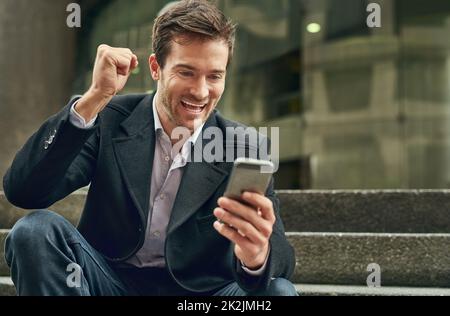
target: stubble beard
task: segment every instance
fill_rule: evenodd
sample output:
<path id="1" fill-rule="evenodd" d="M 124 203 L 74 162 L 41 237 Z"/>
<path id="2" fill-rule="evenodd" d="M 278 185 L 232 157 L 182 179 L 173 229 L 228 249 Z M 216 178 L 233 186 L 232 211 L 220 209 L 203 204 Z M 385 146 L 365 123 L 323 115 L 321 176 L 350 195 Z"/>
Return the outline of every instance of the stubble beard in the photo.
<path id="1" fill-rule="evenodd" d="M 189 130 L 190 134 L 193 134 L 197 128 L 201 126 L 204 122 L 209 115 L 210 113 L 206 116 L 206 118 L 202 117 L 194 120 L 194 122 L 193 126 L 184 126 L 181 121 L 177 120 L 174 112 L 176 108 L 172 109 L 170 101 L 165 89 L 164 88 L 157 93 L 161 93 L 161 102 L 162 110 L 173 126 L 175 128 L 185 128 Z"/>

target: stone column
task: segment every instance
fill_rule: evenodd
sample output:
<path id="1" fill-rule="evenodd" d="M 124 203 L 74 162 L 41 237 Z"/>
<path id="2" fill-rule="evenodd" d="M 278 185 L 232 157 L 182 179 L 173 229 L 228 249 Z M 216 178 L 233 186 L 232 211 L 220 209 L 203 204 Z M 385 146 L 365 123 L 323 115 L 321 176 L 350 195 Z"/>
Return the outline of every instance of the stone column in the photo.
<path id="1" fill-rule="evenodd" d="M 49 117 L 61 109 L 69 99 L 73 80 L 76 51 L 75 42 L 77 30 L 68 28 L 66 24 L 66 19 L 69 14 L 66 10 L 67 4 L 75 1 L 61 0 L 40 0 L 36 1 L 24 0 L 1 0 L 0 5 L 0 174 L 2 178 L 17 151 L 31 134 Z M 0 190 L 4 190 L 1 182 L 0 184 Z"/>

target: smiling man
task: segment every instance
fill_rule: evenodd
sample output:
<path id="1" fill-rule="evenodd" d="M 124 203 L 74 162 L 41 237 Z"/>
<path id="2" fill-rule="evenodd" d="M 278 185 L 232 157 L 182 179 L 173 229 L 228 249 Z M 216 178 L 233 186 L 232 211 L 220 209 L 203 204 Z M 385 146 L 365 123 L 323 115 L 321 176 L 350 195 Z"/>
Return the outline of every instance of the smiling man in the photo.
<path id="1" fill-rule="evenodd" d="M 6 257 L 18 295 L 296 295 L 295 287 L 287 280 L 292 275 L 295 263 L 293 248 L 287 242 L 272 181 L 266 194 L 246 193 L 242 196 L 246 204 L 222 197 L 233 163 L 225 161 L 205 162 L 190 162 L 189 157 L 204 129 L 213 127 L 221 130 L 241 126 L 224 118 L 215 109 L 224 91 L 227 69 L 233 55 L 235 27 L 215 6 L 206 1 L 193 0 L 177 2 L 156 19 L 153 31 L 153 54 L 148 58 L 151 75 L 157 83 L 157 93 L 149 95 L 116 95 L 124 87 L 130 74 L 138 65 L 138 59 L 130 49 L 99 45 L 90 89 L 80 98 L 73 100 L 59 113 L 47 120 L 18 153 L 4 178 L 5 194 L 11 203 L 25 209 L 38 209 L 17 222 L 5 241 Z M 90 188 L 78 229 L 61 217 L 45 209 L 74 191 L 89 184 Z M 176 128 L 183 128 L 188 132 L 180 150 L 173 150 L 180 139 L 171 137 Z M 259 150 L 244 142 L 232 144 L 225 142 L 222 147 L 245 147 L 247 152 Z"/>

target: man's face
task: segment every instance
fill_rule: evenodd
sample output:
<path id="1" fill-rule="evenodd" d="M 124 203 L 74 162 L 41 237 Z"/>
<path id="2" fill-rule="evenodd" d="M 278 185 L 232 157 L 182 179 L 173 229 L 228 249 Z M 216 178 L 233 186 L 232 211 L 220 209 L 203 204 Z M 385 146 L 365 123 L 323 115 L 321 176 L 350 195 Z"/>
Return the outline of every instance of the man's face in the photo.
<path id="1" fill-rule="evenodd" d="M 153 79 L 158 81 L 158 97 L 156 101 L 159 116 L 165 131 L 171 137 L 172 130 L 177 127 L 186 127 L 192 132 L 201 124 L 205 122 L 218 103 L 223 93 L 225 86 L 225 81 L 229 50 L 225 42 L 221 40 L 191 40 L 182 41 L 182 45 L 173 40 L 164 68 L 160 67 L 153 54 L 149 60 Z"/>

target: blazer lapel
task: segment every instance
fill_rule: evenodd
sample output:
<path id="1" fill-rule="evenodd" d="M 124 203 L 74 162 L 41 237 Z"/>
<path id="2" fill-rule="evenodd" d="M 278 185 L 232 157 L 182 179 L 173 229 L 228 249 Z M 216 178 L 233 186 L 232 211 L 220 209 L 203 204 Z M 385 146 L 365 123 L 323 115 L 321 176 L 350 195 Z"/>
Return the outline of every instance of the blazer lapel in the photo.
<path id="1" fill-rule="evenodd" d="M 140 102 L 132 113 L 121 125 L 126 134 L 124 137 L 119 137 L 112 140 L 115 154 L 125 184 L 136 207 L 145 221 L 149 211 L 149 206 L 151 179 L 155 144 L 155 135 L 152 103 L 154 95 L 149 95 Z"/>
<path id="2" fill-rule="evenodd" d="M 227 172 L 211 164 L 203 162 L 195 162 L 187 164 L 187 165 L 183 175 L 173 209 L 167 232 L 169 234 L 183 223 L 190 217 L 212 196 L 219 186 L 224 180 L 228 174 Z"/>
<path id="3" fill-rule="evenodd" d="M 190 162 L 186 165 L 174 204 L 167 232 L 169 234 L 191 217 L 215 192 L 229 174 L 228 171 L 218 167 L 217 163 L 197 162 Z M 216 112 L 213 112 L 204 125 L 203 131 L 207 128 L 213 126 L 218 126 L 215 118 Z M 196 146 L 201 146 L 201 151 L 212 140 L 208 140 L 203 143 L 197 141 Z M 199 141 L 202 136 L 203 132 L 199 137 Z M 194 148 L 192 148 L 191 155 L 194 151 Z"/>

